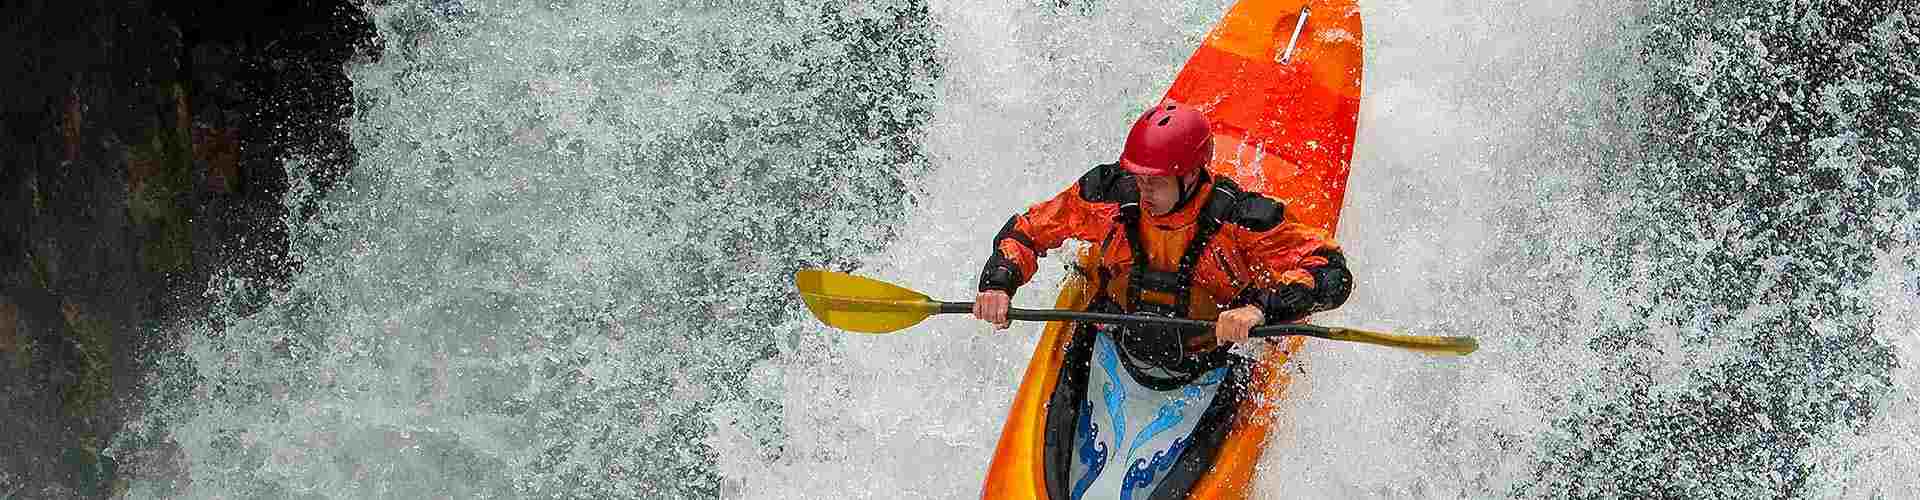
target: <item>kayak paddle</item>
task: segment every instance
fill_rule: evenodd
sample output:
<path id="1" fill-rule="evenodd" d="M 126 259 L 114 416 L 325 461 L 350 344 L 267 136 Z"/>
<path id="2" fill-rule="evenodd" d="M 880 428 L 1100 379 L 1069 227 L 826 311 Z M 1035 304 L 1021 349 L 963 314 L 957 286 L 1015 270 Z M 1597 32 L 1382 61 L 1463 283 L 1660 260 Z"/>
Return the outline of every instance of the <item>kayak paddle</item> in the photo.
<path id="1" fill-rule="evenodd" d="M 854 332 L 877 334 L 891 333 L 914 325 L 935 314 L 971 314 L 974 303 L 936 301 L 916 291 L 875 279 L 820 269 L 805 269 L 796 273 L 796 283 L 804 301 L 815 317 L 830 326 Z M 1299 335 L 1338 341 L 1356 342 L 1414 350 L 1430 354 L 1465 355 L 1477 350 L 1477 341 L 1473 337 L 1405 335 L 1307 324 L 1284 324 L 1255 327 L 1248 336 L 1256 338 Z M 1151 324 L 1211 332 L 1215 322 L 1163 317 L 1064 310 L 1009 308 L 1008 319 L 1034 321 L 1076 321 L 1117 324 Z M 1211 343 L 1209 333 L 1200 343 Z"/>

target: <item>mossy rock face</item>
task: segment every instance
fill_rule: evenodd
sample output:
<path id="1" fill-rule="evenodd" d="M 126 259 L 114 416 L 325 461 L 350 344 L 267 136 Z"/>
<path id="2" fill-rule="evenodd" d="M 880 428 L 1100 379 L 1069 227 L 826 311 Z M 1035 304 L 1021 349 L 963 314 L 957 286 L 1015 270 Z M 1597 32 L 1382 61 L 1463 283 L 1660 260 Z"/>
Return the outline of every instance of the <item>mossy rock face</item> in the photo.
<path id="1" fill-rule="evenodd" d="M 63 463 L 73 475 L 79 494 L 87 498 L 118 497 L 127 490 L 127 481 L 118 477 L 118 462 L 112 457 L 101 454 L 94 438 L 84 436 L 79 445 L 66 450 L 63 457 Z"/>
<path id="2" fill-rule="evenodd" d="M 189 270 L 192 262 L 192 225 L 183 219 L 167 218 L 148 223 L 149 233 L 142 241 L 142 261 L 149 272 L 184 272 Z"/>
<path id="3" fill-rule="evenodd" d="M 32 332 L 21 323 L 21 305 L 6 297 L 0 297 L 0 352 L 11 352 L 13 362 L 18 369 L 31 370 L 39 350 L 43 347 Z M 25 286 L 42 290 L 51 289 L 58 271 L 58 258 L 57 247 L 49 241 L 38 245 L 28 245 L 24 252 Z"/>
<path id="4" fill-rule="evenodd" d="M 0 295 L 0 352 L 13 352 L 17 350 L 18 340 L 18 308 L 6 297 Z"/>
<path id="5" fill-rule="evenodd" d="M 142 261 L 146 269 L 153 272 L 183 272 L 190 268 L 192 260 L 192 238 L 191 209 L 184 203 L 191 198 L 192 182 L 192 147 L 188 130 L 184 128 L 187 110 L 183 102 L 185 91 L 178 83 L 166 87 L 172 101 L 176 102 L 177 123 L 162 124 L 151 129 L 145 140 L 128 148 L 126 154 L 129 219 L 142 228 Z"/>
<path id="6" fill-rule="evenodd" d="M 239 163 L 240 155 L 239 132 L 236 128 L 205 127 L 193 129 L 193 149 L 194 157 L 205 166 L 205 187 L 209 192 L 231 194 L 239 189 Z"/>
<path id="7" fill-rule="evenodd" d="M 31 370 L 37 345 L 31 335 L 19 328 L 19 307 L 5 297 L 0 297 L 0 353 L 10 353 L 15 370 Z"/>
<path id="8" fill-rule="evenodd" d="M 62 305 L 62 313 L 66 321 L 64 332 L 67 339 L 75 347 L 78 379 L 65 389 L 62 400 L 64 412 L 71 418 L 87 418 L 95 415 L 100 403 L 112 395 L 112 368 L 113 340 L 111 323 L 93 316 L 77 303 L 65 301 Z"/>
<path id="9" fill-rule="evenodd" d="M 38 345 L 30 338 L 20 338 L 13 353 L 13 359 L 15 366 L 22 370 L 31 369 L 36 353 L 38 349 Z"/>
<path id="10" fill-rule="evenodd" d="M 29 215 L 34 216 L 38 216 L 45 208 L 45 199 L 39 185 L 37 172 L 32 169 L 21 169 L 25 179 L 23 183 L 25 187 L 32 211 Z"/>
<path id="11" fill-rule="evenodd" d="M 19 310 L 16 304 L 6 297 L 0 295 L 0 353 L 12 353 L 16 369 L 26 370 L 30 365 L 30 339 L 24 338 L 18 327 Z"/>
<path id="12" fill-rule="evenodd" d="M 53 253 L 57 249 L 50 243 L 37 250 L 30 248 L 25 252 L 26 268 L 29 276 L 31 285 L 42 290 L 47 290 L 51 288 L 57 268 Z"/>

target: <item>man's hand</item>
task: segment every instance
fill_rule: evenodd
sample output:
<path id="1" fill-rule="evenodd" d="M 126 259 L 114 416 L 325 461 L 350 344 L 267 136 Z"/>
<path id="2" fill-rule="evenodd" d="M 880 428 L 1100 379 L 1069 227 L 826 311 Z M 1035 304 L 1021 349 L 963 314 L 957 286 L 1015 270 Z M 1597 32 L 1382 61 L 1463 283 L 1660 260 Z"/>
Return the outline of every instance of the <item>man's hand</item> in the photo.
<path id="1" fill-rule="evenodd" d="M 996 290 L 987 290 L 979 293 L 974 301 L 973 316 L 994 325 L 996 330 L 1002 330 L 1008 328 L 1010 324 L 1007 315 L 1010 305 L 1010 297 L 1004 291 Z"/>
<path id="2" fill-rule="evenodd" d="M 1217 345 L 1222 346 L 1247 340 L 1251 329 L 1265 322 L 1265 314 L 1256 306 L 1249 305 L 1227 311 L 1218 316 L 1214 336 Z"/>

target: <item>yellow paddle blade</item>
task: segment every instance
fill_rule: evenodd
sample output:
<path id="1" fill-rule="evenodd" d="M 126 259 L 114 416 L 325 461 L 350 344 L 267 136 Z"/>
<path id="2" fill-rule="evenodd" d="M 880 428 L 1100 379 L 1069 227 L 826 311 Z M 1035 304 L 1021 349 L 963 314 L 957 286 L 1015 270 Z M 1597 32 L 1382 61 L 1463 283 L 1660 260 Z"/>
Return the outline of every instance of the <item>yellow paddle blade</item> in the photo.
<path id="1" fill-rule="evenodd" d="M 1430 354 L 1467 355 L 1477 350 L 1477 340 L 1471 337 L 1433 336 L 1422 336 L 1402 335 L 1336 327 L 1329 327 L 1327 339 L 1357 342 L 1414 350 Z"/>
<path id="2" fill-rule="evenodd" d="M 939 310 L 939 303 L 918 292 L 889 283 L 859 276 L 820 269 L 805 269 L 796 273 L 796 284 L 803 299 L 814 316 L 827 325 L 849 331 L 874 334 L 889 333 L 915 325 Z"/>

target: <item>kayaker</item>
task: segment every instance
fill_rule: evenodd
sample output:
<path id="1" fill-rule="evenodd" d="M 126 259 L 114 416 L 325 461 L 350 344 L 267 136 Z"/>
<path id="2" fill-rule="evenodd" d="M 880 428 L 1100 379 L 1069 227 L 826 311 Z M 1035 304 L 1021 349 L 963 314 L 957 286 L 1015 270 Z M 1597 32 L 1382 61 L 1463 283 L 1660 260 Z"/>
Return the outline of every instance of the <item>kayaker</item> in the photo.
<path id="1" fill-rule="evenodd" d="M 1205 334 L 1134 326 L 1090 325 L 1097 333 L 1071 475 L 1076 499 L 1086 492 L 1150 491 L 1186 445 L 1188 437 L 1232 364 L 1231 344 L 1246 341 L 1251 327 L 1301 320 L 1309 314 L 1338 307 L 1347 299 L 1353 282 L 1342 253 L 1326 231 L 1285 218 L 1283 205 L 1270 198 L 1240 189 L 1233 181 L 1206 171 L 1213 157 L 1213 139 L 1206 116 L 1196 108 L 1169 100 L 1144 111 L 1131 128 L 1118 162 L 1094 167 L 1063 192 L 1011 218 L 993 239 L 992 252 L 980 277 L 973 315 L 1003 329 L 1012 295 L 1035 274 L 1038 258 L 1072 238 L 1092 243 L 1098 266 L 1083 270 L 1097 294 L 1088 310 L 1214 320 L 1213 345 L 1189 346 L 1185 340 Z M 1117 475 L 1105 466 L 1111 457 L 1127 466 Z"/>

